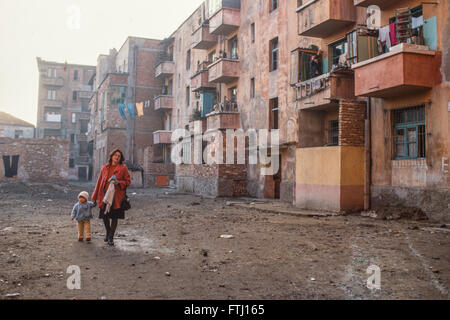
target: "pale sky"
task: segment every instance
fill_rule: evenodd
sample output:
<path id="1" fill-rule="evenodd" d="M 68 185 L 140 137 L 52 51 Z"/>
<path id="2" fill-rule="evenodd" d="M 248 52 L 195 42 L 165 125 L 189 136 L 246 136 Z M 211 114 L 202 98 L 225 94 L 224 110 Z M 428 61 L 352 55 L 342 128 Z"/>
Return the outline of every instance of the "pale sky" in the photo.
<path id="1" fill-rule="evenodd" d="M 167 37 L 178 28 L 204 0 L 37 0 L 0 0 L 0 109 L 24 120 L 36 125 L 37 109 L 38 74 L 36 56 L 45 60 L 90 65 L 95 65 L 99 54 L 108 53 L 111 48 L 119 49 L 128 36 L 135 36 L 159 39 Z M 71 19 L 77 7 L 81 14 L 79 29 L 76 28 L 76 20 Z"/>

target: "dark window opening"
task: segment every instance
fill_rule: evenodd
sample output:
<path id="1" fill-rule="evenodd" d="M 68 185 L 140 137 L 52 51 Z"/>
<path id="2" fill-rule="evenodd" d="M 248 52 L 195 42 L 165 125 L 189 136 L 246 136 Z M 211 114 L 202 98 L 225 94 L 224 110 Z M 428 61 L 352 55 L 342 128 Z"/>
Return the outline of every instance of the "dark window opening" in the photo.
<path id="1" fill-rule="evenodd" d="M 337 120 L 333 120 L 329 122 L 329 146 L 338 146 L 339 144 L 339 121 Z"/>
<path id="2" fill-rule="evenodd" d="M 331 49 L 332 61 L 331 60 L 332 66 L 342 66 L 346 64 L 347 60 L 347 54 L 348 46 L 347 39 L 343 39 L 331 45 L 330 44 Z"/>
<path id="3" fill-rule="evenodd" d="M 73 92 L 72 100 L 75 102 L 77 101 L 77 93 L 78 92 L 74 91 Z"/>
<path id="4" fill-rule="evenodd" d="M 278 98 L 274 98 L 269 101 L 270 114 L 270 130 L 274 130 L 279 129 L 279 113 Z"/>
<path id="5" fill-rule="evenodd" d="M 191 51 L 190 48 L 187 52 L 186 61 L 186 70 L 190 70 L 191 64 Z"/>
<path id="6" fill-rule="evenodd" d="M 75 168 L 75 164 L 74 159 L 69 159 L 69 168 Z"/>
<path id="7" fill-rule="evenodd" d="M 252 23 L 251 26 L 251 42 L 254 43 L 255 43 L 255 23 Z"/>
<path id="8" fill-rule="evenodd" d="M 79 77 L 78 70 L 75 70 L 74 73 L 74 81 L 78 81 L 79 79 Z"/>
<path id="9" fill-rule="evenodd" d="M 270 12 L 271 12 L 277 9 L 279 5 L 279 1 L 277 0 L 271 0 L 271 8 Z"/>
<path id="10" fill-rule="evenodd" d="M 229 55 L 230 59 L 238 59 L 238 38 L 239 37 L 235 36 L 233 38 L 228 41 L 229 51 Z"/>
<path id="11" fill-rule="evenodd" d="M 270 65 L 270 71 L 274 71 L 278 69 L 279 57 L 278 38 L 274 38 L 274 39 L 270 41 L 270 50 L 271 54 Z"/>
<path id="12" fill-rule="evenodd" d="M 254 98 L 255 96 L 255 78 L 251 78 L 250 94 L 250 98 Z"/>

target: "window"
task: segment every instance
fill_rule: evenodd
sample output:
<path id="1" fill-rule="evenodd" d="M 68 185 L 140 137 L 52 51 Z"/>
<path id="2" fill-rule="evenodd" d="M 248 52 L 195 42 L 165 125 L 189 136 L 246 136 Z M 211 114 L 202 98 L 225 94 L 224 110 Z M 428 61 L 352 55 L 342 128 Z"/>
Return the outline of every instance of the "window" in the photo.
<path id="1" fill-rule="evenodd" d="M 56 78 L 56 69 L 54 68 L 49 68 L 48 71 L 48 77 L 51 78 Z"/>
<path id="2" fill-rule="evenodd" d="M 346 39 L 343 39 L 331 45 L 332 62 L 332 66 L 340 66 L 346 64 L 347 58 L 346 56 L 348 48 L 348 44 Z"/>
<path id="3" fill-rule="evenodd" d="M 188 108 L 190 105 L 190 86 L 186 87 L 186 107 Z"/>
<path id="4" fill-rule="evenodd" d="M 250 91 L 250 98 L 254 98 L 255 96 L 255 78 L 251 78 Z"/>
<path id="5" fill-rule="evenodd" d="M 255 23 L 252 23 L 251 26 L 251 42 L 254 43 L 255 43 Z"/>
<path id="6" fill-rule="evenodd" d="M 23 130 L 15 130 L 15 139 L 23 138 Z"/>
<path id="7" fill-rule="evenodd" d="M 425 118 L 425 107 L 423 106 L 397 110 L 393 111 L 394 124 L 395 160 L 416 159 L 424 159 L 426 156 L 426 141 Z"/>
<path id="8" fill-rule="evenodd" d="M 76 81 L 80 80 L 79 79 L 79 77 L 78 70 L 74 70 L 74 76 L 73 80 Z"/>
<path id="9" fill-rule="evenodd" d="M 235 36 L 228 41 L 229 51 L 229 55 L 230 59 L 238 59 L 238 38 L 239 37 Z"/>
<path id="10" fill-rule="evenodd" d="M 301 7 L 303 4 L 303 0 L 297 0 L 297 8 Z"/>
<path id="11" fill-rule="evenodd" d="M 339 144 L 339 121 L 337 120 L 333 120 L 329 122 L 329 139 L 328 145 L 333 146 L 338 146 Z"/>
<path id="12" fill-rule="evenodd" d="M 215 57 L 216 51 L 214 50 L 208 54 L 208 60 L 209 62 L 213 62 L 215 61 Z"/>
<path id="13" fill-rule="evenodd" d="M 87 133 L 88 129 L 88 121 L 86 120 L 80 120 L 80 133 L 83 134 Z"/>
<path id="14" fill-rule="evenodd" d="M 74 103 L 75 102 L 77 101 L 77 91 L 73 91 L 72 99 Z"/>
<path id="15" fill-rule="evenodd" d="M 191 51 L 190 48 L 187 52 L 186 61 L 186 70 L 190 70 L 191 64 Z"/>
<path id="16" fill-rule="evenodd" d="M 278 2 L 280 1 L 277 0 L 271 0 L 271 8 L 270 12 L 271 12 L 277 9 L 279 4 Z"/>
<path id="17" fill-rule="evenodd" d="M 88 143 L 85 141 L 80 141 L 79 144 L 79 152 L 80 156 L 87 156 L 88 154 Z"/>
<path id="18" fill-rule="evenodd" d="M 187 142 L 182 144 L 182 155 L 183 163 L 186 164 L 190 164 L 191 162 L 191 143 L 189 142 Z"/>
<path id="19" fill-rule="evenodd" d="M 74 113 L 72 113 L 72 122 L 73 124 L 76 123 L 76 114 Z"/>
<path id="20" fill-rule="evenodd" d="M 270 61 L 270 71 L 274 71 L 278 69 L 279 54 L 278 43 L 278 38 L 274 38 L 274 39 L 270 41 L 270 50 L 271 54 Z"/>
<path id="21" fill-rule="evenodd" d="M 56 90 L 48 90 L 48 100 L 56 100 Z"/>
<path id="22" fill-rule="evenodd" d="M 70 137 L 70 142 L 73 144 L 75 144 L 75 134 L 71 134 Z"/>
<path id="23" fill-rule="evenodd" d="M 75 166 L 74 159 L 69 159 L 69 168 L 75 168 Z"/>
<path id="24" fill-rule="evenodd" d="M 279 119 L 278 115 L 279 113 L 278 102 L 278 98 L 274 98 L 269 101 L 270 112 L 270 129 L 273 130 L 279 129 Z"/>

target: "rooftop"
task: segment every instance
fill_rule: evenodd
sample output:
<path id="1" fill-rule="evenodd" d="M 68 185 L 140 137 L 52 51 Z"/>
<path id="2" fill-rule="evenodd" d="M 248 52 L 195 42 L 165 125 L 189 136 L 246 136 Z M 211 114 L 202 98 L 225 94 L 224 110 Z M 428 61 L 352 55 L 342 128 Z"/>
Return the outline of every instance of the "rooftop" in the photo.
<path id="1" fill-rule="evenodd" d="M 0 125 L 20 126 L 25 127 L 35 127 L 34 125 L 27 122 L 23 120 L 13 116 L 5 112 L 0 111 Z"/>

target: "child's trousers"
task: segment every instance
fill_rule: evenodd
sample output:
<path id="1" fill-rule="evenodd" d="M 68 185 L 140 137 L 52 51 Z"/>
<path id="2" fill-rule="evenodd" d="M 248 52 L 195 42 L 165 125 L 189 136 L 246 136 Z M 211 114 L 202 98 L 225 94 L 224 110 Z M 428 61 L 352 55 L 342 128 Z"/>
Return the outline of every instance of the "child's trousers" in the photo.
<path id="1" fill-rule="evenodd" d="M 91 238 L 91 229 L 90 220 L 88 219 L 81 221 L 78 222 L 78 235 L 79 239 L 83 239 L 84 238 L 84 234 L 86 234 L 86 238 Z"/>

